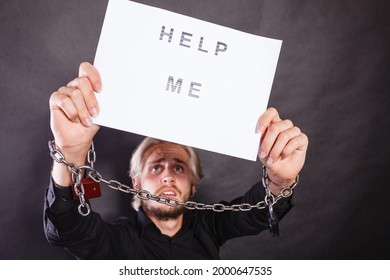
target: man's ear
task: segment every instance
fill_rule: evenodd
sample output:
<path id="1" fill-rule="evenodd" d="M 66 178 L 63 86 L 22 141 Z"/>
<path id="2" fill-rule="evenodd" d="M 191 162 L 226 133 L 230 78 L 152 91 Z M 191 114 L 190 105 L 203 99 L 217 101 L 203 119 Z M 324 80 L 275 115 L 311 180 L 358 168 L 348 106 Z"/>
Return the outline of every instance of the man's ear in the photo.
<path id="1" fill-rule="evenodd" d="M 191 190 L 191 197 L 194 196 L 197 190 L 197 186 L 196 185 L 192 185 Z"/>
<path id="2" fill-rule="evenodd" d="M 132 177 L 132 180 L 133 188 L 137 190 L 140 189 L 139 177 Z"/>

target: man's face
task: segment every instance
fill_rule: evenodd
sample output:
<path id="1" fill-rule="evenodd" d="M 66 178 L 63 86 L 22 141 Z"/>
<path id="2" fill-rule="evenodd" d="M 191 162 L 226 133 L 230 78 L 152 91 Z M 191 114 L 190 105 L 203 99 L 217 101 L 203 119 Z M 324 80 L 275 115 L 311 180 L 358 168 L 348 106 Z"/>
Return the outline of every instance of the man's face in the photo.
<path id="1" fill-rule="evenodd" d="M 133 179 L 133 184 L 138 188 L 149 191 L 152 194 L 171 198 L 175 198 L 181 201 L 188 201 L 194 189 L 191 183 L 191 173 L 188 165 L 189 157 L 184 148 L 178 145 L 170 143 L 162 143 L 147 149 L 144 155 L 144 165 L 142 169 L 140 177 Z M 176 218 L 182 214 L 185 208 L 182 206 L 173 207 L 152 201 L 148 200 L 141 200 L 141 207 L 147 215 L 151 215 L 161 220 L 164 220 Z"/>

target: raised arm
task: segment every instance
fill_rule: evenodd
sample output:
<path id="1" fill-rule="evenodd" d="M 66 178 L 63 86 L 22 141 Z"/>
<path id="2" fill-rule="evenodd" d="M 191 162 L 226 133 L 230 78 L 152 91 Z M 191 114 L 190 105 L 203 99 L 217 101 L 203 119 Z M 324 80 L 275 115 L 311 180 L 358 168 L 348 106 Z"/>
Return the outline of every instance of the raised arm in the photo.
<path id="1" fill-rule="evenodd" d="M 86 155 L 91 145 L 93 138 L 99 129 L 97 125 L 93 124 L 93 118 L 99 114 L 99 106 L 94 92 L 100 92 L 102 88 L 102 84 L 99 72 L 94 66 L 87 62 L 82 62 L 79 68 L 79 76 L 52 94 L 50 99 L 51 123 L 51 127 L 56 145 L 60 148 L 67 161 L 79 165 L 85 164 Z M 62 186 L 67 186 L 71 185 L 71 176 L 65 165 L 54 162 L 53 166 L 52 175 L 55 183 Z"/>

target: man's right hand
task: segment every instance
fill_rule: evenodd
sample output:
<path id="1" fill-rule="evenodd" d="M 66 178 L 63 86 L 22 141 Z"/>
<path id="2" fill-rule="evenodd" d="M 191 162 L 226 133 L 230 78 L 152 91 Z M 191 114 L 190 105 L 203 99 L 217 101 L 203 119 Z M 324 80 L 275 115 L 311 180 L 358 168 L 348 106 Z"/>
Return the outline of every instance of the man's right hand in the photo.
<path id="1" fill-rule="evenodd" d="M 99 72 L 94 66 L 87 62 L 82 62 L 79 68 L 79 76 L 52 94 L 50 99 L 51 123 L 51 128 L 54 136 L 55 142 L 64 155 L 67 161 L 79 165 L 84 165 L 87 153 L 91 145 L 93 138 L 99 129 L 99 126 L 93 124 L 93 118 L 99 114 L 99 106 L 94 92 L 100 92 L 102 88 L 102 84 Z M 54 180 L 57 184 L 68 187 L 71 183 L 71 176 L 65 165 L 54 162 L 52 174 Z"/>

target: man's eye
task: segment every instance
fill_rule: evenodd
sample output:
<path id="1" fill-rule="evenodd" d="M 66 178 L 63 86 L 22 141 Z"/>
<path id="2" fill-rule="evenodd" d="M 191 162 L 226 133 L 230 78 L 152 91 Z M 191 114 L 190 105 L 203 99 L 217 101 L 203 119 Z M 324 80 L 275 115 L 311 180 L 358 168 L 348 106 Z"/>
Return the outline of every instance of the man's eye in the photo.
<path id="1" fill-rule="evenodd" d="M 185 170 L 181 167 L 175 167 L 175 171 L 178 172 L 182 172 Z"/>
<path id="2" fill-rule="evenodd" d="M 152 168 L 152 171 L 154 172 L 158 172 L 162 169 L 158 166 L 156 166 Z"/>

